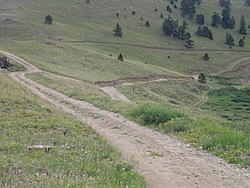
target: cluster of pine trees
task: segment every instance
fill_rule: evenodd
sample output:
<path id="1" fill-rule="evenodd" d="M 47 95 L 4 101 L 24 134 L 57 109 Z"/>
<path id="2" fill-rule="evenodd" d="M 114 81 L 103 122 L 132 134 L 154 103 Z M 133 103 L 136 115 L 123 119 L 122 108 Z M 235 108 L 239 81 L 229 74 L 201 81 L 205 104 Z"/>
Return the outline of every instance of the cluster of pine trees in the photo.
<path id="1" fill-rule="evenodd" d="M 202 2 L 202 0 L 181 0 L 180 5 L 181 15 L 190 19 L 194 19 L 199 26 L 195 34 L 198 36 L 208 38 L 213 41 L 213 33 L 205 23 L 205 16 L 202 14 L 196 14 L 196 6 L 199 6 Z M 174 20 L 171 16 L 165 19 L 162 25 L 162 28 L 165 35 L 177 38 L 185 41 L 185 47 L 193 47 L 193 41 L 190 33 L 186 31 L 188 25 L 186 21 L 183 21 L 182 25 L 179 26 L 178 20 Z M 211 17 L 211 26 L 216 27 L 220 26 L 226 29 L 234 29 L 236 23 L 235 18 L 231 14 L 231 6 L 230 0 L 218 0 L 220 5 L 223 9 L 220 16 L 216 11 Z M 246 22 L 243 14 L 240 21 L 240 26 L 238 32 L 243 35 L 247 35 L 247 31 Z M 230 47 L 235 45 L 233 37 L 230 33 L 226 32 L 226 39 L 225 44 L 229 45 Z M 113 30 L 115 35 L 121 37 L 122 33 L 121 27 L 117 22 L 116 28 Z M 176 8 L 177 8 L 176 2 L 179 0 L 170 0 L 170 4 Z M 244 38 L 239 40 L 239 46 L 243 47 L 245 45 Z M 172 10 L 169 4 L 165 9 L 172 14 Z M 250 0 L 246 0 L 246 4 L 250 7 Z M 148 20 L 145 25 L 146 27 L 150 27 Z M 165 18 L 162 13 L 159 18 Z M 158 8 L 153 10 L 158 12 Z"/>

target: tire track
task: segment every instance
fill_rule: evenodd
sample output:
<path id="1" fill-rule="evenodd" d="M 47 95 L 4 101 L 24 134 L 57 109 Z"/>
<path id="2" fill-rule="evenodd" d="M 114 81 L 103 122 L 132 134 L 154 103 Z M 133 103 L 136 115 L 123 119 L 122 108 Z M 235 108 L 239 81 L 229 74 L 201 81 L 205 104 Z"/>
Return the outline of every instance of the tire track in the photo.
<path id="1" fill-rule="evenodd" d="M 246 188 L 250 188 L 250 174 L 248 171 L 241 169 L 234 165 L 229 165 L 222 160 L 207 153 L 189 148 L 188 146 L 165 135 L 146 128 L 126 119 L 118 114 L 103 110 L 98 109 L 88 102 L 72 99 L 54 90 L 37 83 L 25 77 L 26 73 L 40 72 L 40 70 L 26 61 L 8 52 L 0 51 L 2 53 L 19 63 L 25 66 L 27 70 L 23 72 L 14 72 L 9 74 L 11 78 L 28 88 L 31 92 L 72 114 L 79 119 L 86 122 L 90 125 L 100 134 L 109 140 L 112 145 L 122 152 L 124 157 L 128 159 L 132 157 L 139 162 L 138 169 L 145 177 L 149 186 L 153 188 L 177 188 L 210 187 L 216 187 L 220 188 L 225 187 Z M 64 102 L 65 101 L 77 107 L 77 110 Z M 98 114 L 102 118 L 93 118 L 94 114 Z M 152 155 L 153 152 L 160 155 Z"/>

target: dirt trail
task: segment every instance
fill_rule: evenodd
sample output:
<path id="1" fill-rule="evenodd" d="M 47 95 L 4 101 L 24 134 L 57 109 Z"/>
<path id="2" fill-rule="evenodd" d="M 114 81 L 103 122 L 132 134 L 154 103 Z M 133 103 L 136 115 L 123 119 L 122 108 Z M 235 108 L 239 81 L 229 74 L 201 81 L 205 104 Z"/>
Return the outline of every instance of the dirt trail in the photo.
<path id="1" fill-rule="evenodd" d="M 148 129 L 126 119 L 120 115 L 107 111 L 98 109 L 89 103 L 72 99 L 54 90 L 37 83 L 25 77 L 25 73 L 38 72 L 40 70 L 22 59 L 12 54 L 0 50 L 0 53 L 7 55 L 10 58 L 23 65 L 28 69 L 24 72 L 14 72 L 9 74 L 11 78 L 30 89 L 33 93 L 72 114 L 81 120 L 85 121 L 99 133 L 109 140 L 112 145 L 122 152 L 124 157 L 128 159 L 132 157 L 138 161 L 138 169 L 146 178 L 149 187 L 156 188 L 211 188 L 233 187 L 238 188 L 250 188 L 250 172 L 246 170 L 237 168 L 236 166 L 227 164 L 222 160 L 207 153 L 190 148 L 184 144 L 160 133 Z M 64 102 L 66 101 L 74 105 L 74 108 L 67 103 Z M 99 115 L 98 119 L 92 116 Z M 153 153 L 159 155 L 152 155 Z"/>

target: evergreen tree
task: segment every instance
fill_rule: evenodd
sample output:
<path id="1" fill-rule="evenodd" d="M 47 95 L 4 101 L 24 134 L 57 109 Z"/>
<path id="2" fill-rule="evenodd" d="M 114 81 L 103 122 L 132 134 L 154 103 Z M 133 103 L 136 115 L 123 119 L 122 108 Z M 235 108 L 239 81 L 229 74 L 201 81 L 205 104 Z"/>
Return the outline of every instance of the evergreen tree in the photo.
<path id="1" fill-rule="evenodd" d="M 196 35 L 199 36 L 205 37 L 211 39 L 209 40 L 213 40 L 213 36 L 211 30 L 206 26 L 201 27 L 203 28 L 199 27 L 198 28 L 196 32 Z"/>
<path id="2" fill-rule="evenodd" d="M 117 58 L 118 60 L 123 61 L 124 61 L 124 59 L 121 53 L 120 53 Z"/>
<path id="3" fill-rule="evenodd" d="M 204 60 L 208 61 L 210 58 L 207 52 L 206 52 L 203 57 L 203 61 Z"/>
<path id="4" fill-rule="evenodd" d="M 198 78 L 198 81 L 202 83 L 206 83 L 206 78 L 204 74 L 205 73 L 201 73 Z"/>
<path id="5" fill-rule="evenodd" d="M 234 46 L 234 39 L 232 35 L 230 33 L 226 32 L 226 42 L 225 42 L 227 45 Z"/>
<path id="6" fill-rule="evenodd" d="M 249 7 L 250 5 L 250 0 L 246 0 L 246 3 Z"/>
<path id="7" fill-rule="evenodd" d="M 48 24 L 52 24 L 53 20 L 53 18 L 49 15 L 48 14 L 45 18 L 45 23 Z"/>
<path id="8" fill-rule="evenodd" d="M 235 24 L 236 22 L 234 17 L 232 15 L 232 18 L 230 18 L 228 28 L 230 29 L 234 29 L 235 28 Z"/>
<path id="9" fill-rule="evenodd" d="M 223 9 L 222 14 L 222 20 L 221 18 L 222 26 L 223 28 L 227 29 L 229 25 L 230 15 L 230 13 L 225 9 Z"/>
<path id="10" fill-rule="evenodd" d="M 160 18 L 164 18 L 163 14 L 161 12 Z"/>
<path id="11" fill-rule="evenodd" d="M 172 13 L 172 10 L 169 5 L 166 7 L 166 9 L 167 11 L 171 13 Z"/>
<path id="12" fill-rule="evenodd" d="M 220 24 L 221 19 L 219 15 L 215 12 L 214 13 L 212 16 L 212 21 L 211 26 L 214 27 L 218 27 L 219 22 Z"/>
<path id="13" fill-rule="evenodd" d="M 165 35 L 177 38 L 183 40 L 185 40 L 185 46 L 190 48 L 191 47 L 194 45 L 193 42 L 193 40 L 191 40 L 191 34 L 186 32 L 187 24 L 187 22 L 185 21 L 183 21 L 183 25 L 179 27 L 178 24 L 178 20 L 176 21 L 169 17 L 169 18 L 164 20 L 162 28 Z"/>
<path id="14" fill-rule="evenodd" d="M 205 21 L 204 20 L 204 15 L 202 14 L 197 14 L 196 17 L 196 22 L 200 25 L 204 25 Z"/>
<path id="15" fill-rule="evenodd" d="M 230 12 L 228 10 L 224 9 L 223 9 L 222 13 L 222 17 L 221 22 L 223 28 L 228 29 L 226 28 L 233 29 L 234 29 L 235 25 L 235 19 L 234 17 L 230 18 Z"/>
<path id="16" fill-rule="evenodd" d="M 203 32 L 200 26 L 199 26 L 196 32 L 196 35 L 199 36 L 203 36 Z"/>
<path id="17" fill-rule="evenodd" d="M 145 25 L 146 27 L 150 27 L 150 25 L 149 21 L 146 21 Z"/>
<path id="18" fill-rule="evenodd" d="M 240 22 L 240 27 L 238 32 L 241 34 L 246 35 L 247 34 L 246 27 L 246 22 L 244 16 L 242 15 Z"/>
<path id="19" fill-rule="evenodd" d="M 231 12 L 231 6 L 230 8 L 231 5 L 230 0 L 219 0 L 219 4 L 223 7 L 225 7 L 226 10 L 230 12 Z"/>
<path id="20" fill-rule="evenodd" d="M 240 39 L 238 43 L 240 47 L 244 47 L 245 44 L 244 39 Z"/>
<path id="21" fill-rule="evenodd" d="M 115 36 L 122 37 L 123 33 L 122 35 L 122 29 L 118 23 L 117 23 L 116 27 L 113 31 L 115 35 Z"/>
<path id="22" fill-rule="evenodd" d="M 181 13 L 184 18 L 187 14 L 189 18 L 189 19 L 193 19 L 196 12 L 195 2 L 197 1 L 194 0 L 182 0 L 180 6 L 181 4 Z"/>
<path id="23" fill-rule="evenodd" d="M 177 21 L 172 20 L 174 19 L 169 18 L 167 19 L 165 19 L 163 23 L 163 26 L 162 27 L 165 35 L 173 37 L 174 33 L 176 32 L 178 28 L 178 24 Z"/>

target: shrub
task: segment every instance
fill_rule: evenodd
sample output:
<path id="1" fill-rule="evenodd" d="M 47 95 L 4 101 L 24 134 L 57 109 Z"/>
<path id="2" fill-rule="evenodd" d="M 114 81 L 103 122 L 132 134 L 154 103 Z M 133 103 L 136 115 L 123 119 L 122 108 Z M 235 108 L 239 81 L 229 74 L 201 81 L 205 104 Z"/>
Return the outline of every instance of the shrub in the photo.
<path id="1" fill-rule="evenodd" d="M 172 119 L 183 117 L 183 113 L 173 110 L 168 107 L 163 105 L 159 106 L 157 106 L 146 104 L 147 105 L 140 106 L 137 110 L 133 112 L 133 116 L 138 117 L 140 121 L 141 121 L 145 124 L 150 124 L 159 125 L 160 123 L 164 123 Z"/>

